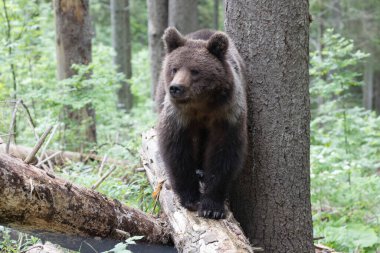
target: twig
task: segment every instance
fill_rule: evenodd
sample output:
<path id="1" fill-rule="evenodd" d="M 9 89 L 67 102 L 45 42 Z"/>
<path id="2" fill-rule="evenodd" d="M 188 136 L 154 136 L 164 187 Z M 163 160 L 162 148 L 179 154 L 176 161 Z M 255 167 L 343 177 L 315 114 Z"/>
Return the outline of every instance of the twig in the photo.
<path id="1" fill-rule="evenodd" d="M 20 100 L 20 103 L 24 109 L 28 117 L 26 118 L 28 118 L 28 122 L 33 130 L 36 140 L 40 139 L 39 138 L 39 137 L 35 129 L 35 124 L 31 116 L 30 112 L 28 108 L 23 101 L 24 100 Z"/>
<path id="2" fill-rule="evenodd" d="M 84 243 L 88 246 L 95 252 L 97 253 L 98 252 L 91 244 L 86 241 L 81 242 Z"/>
<path id="3" fill-rule="evenodd" d="M 58 124 L 55 125 L 53 130 L 41 151 L 41 159 L 45 158 L 43 157 L 46 156 L 47 158 L 46 149 L 54 135 L 55 135 L 55 133 L 58 127 Z M 51 171 L 53 171 L 53 165 L 50 161 L 50 159 L 48 159 L 48 164 Z"/>
<path id="4" fill-rule="evenodd" d="M 42 250 L 43 248 L 43 246 L 41 245 L 35 245 L 33 246 L 32 246 L 26 250 L 21 251 L 21 253 L 26 253 L 30 251 L 35 249 L 39 249 Z"/>
<path id="5" fill-rule="evenodd" d="M 53 137 L 54 136 L 58 126 L 58 124 L 56 124 L 53 129 L 52 133 L 49 136 L 49 137 L 41 151 L 41 158 L 43 158 L 43 156 L 45 153 L 46 149 L 50 142 Z"/>
<path id="6" fill-rule="evenodd" d="M 24 100 L 19 100 L 25 111 L 27 113 L 28 119 L 30 122 L 30 123 L 33 127 L 34 128 L 35 128 L 35 124 L 31 116 L 30 112 L 28 108 L 23 101 Z"/>
<path id="7" fill-rule="evenodd" d="M 10 143 L 12 138 L 12 136 L 14 136 L 15 132 L 14 134 L 14 129 L 13 129 L 15 125 L 17 110 L 18 106 L 20 101 L 17 101 L 14 107 L 14 109 L 12 113 L 12 117 L 10 126 L 9 131 L 9 136 L 8 141 L 6 147 L 6 153 L 9 154 Z"/>
<path id="8" fill-rule="evenodd" d="M 48 135 L 52 129 L 54 127 L 50 126 L 45 130 L 45 131 L 37 143 L 34 147 L 32 151 L 28 155 L 25 159 L 24 162 L 28 164 L 32 162 L 35 156 L 41 147 L 45 140 Z"/>
<path id="9" fill-rule="evenodd" d="M 115 231 L 116 233 L 121 235 L 126 238 L 127 238 L 131 237 L 130 233 L 127 232 L 119 229 L 115 229 Z"/>
<path id="10" fill-rule="evenodd" d="M 62 153 L 62 151 L 59 151 L 51 155 L 43 160 L 38 162 L 36 165 L 36 167 L 37 167 L 41 165 L 47 161 L 51 160 L 53 158 L 58 155 Z"/>
<path id="11" fill-rule="evenodd" d="M 94 190 L 109 176 L 117 167 L 114 165 L 112 165 L 109 171 L 98 180 L 91 188 L 93 190 Z"/>
<path id="12" fill-rule="evenodd" d="M 100 167 L 99 166 L 98 176 L 101 176 L 102 175 L 102 171 L 105 164 L 108 158 L 108 154 L 105 154 L 102 160 Z"/>

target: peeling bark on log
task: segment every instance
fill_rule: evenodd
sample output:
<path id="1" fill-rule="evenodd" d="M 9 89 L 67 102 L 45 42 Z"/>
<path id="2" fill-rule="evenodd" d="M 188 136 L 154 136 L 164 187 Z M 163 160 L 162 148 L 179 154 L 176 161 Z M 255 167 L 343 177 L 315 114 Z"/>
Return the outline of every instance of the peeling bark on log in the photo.
<path id="1" fill-rule="evenodd" d="M 168 228 L 159 220 L 136 209 L 125 206 L 116 200 L 110 200 L 100 193 L 74 185 L 69 182 L 46 173 L 42 170 L 27 164 L 20 160 L 5 154 L 0 154 L 0 224 L 11 227 L 20 231 L 49 237 L 50 234 L 57 240 L 50 240 L 59 243 L 59 239 L 68 236 L 87 238 L 107 238 L 120 240 L 124 237 L 115 230 L 127 231 L 130 235 L 144 235 L 143 241 L 151 243 L 166 244 L 170 241 Z"/>
<path id="2" fill-rule="evenodd" d="M 259 250 L 251 247 L 248 240 L 245 236 L 239 224 L 234 218 L 231 212 L 227 212 L 226 219 L 220 220 L 214 220 L 202 218 L 197 216 L 196 212 L 191 212 L 182 207 L 179 203 L 177 198 L 171 190 L 164 171 L 164 165 L 158 149 L 155 130 L 151 130 L 143 134 L 142 149 L 142 158 L 144 167 L 151 185 L 155 188 L 160 182 L 165 181 L 161 191 L 159 199 L 163 212 L 165 213 L 172 228 L 172 238 L 177 249 L 183 252 L 203 252 L 207 253 L 216 252 L 254 252 Z"/>

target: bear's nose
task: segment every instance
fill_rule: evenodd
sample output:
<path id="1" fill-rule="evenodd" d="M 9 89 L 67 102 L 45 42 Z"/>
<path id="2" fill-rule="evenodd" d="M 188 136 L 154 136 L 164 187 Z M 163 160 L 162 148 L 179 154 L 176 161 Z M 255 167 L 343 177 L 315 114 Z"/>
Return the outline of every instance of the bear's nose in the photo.
<path id="1" fill-rule="evenodd" d="M 176 98 L 181 96 L 183 95 L 185 91 L 185 87 L 181 85 L 173 84 L 174 85 L 170 85 L 169 90 L 170 93 L 172 97 Z"/>

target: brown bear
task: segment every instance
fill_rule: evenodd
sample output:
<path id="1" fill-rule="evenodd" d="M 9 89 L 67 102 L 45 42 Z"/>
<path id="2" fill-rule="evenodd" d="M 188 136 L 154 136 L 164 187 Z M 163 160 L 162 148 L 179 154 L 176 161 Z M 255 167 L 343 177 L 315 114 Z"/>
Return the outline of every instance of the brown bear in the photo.
<path id="1" fill-rule="evenodd" d="M 198 210 L 198 214 L 204 217 L 218 219 L 225 217 L 224 202 L 233 179 L 243 166 L 246 149 L 247 132 L 246 125 L 246 110 L 247 112 L 243 61 L 231 40 L 225 33 L 206 30 L 201 30 L 190 34 L 184 37 L 174 28 L 168 28 L 165 32 L 163 38 L 166 49 L 166 54 L 160 80 L 156 93 L 156 99 L 159 118 L 157 129 L 159 146 L 173 190 L 178 196 L 181 204 L 189 210 Z"/>

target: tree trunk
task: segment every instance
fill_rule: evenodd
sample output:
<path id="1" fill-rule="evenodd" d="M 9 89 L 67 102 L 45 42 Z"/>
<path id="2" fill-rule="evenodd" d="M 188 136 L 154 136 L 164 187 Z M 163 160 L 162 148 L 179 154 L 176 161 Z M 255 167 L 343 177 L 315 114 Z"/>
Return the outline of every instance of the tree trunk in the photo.
<path id="1" fill-rule="evenodd" d="M 119 72 L 123 73 L 127 79 L 130 79 L 132 75 L 131 60 L 131 38 L 130 31 L 129 4 L 129 0 L 111 0 L 110 7 L 111 5 L 111 15 L 112 37 L 112 43 L 116 54 L 114 58 L 114 62 L 117 66 Z M 121 87 L 118 91 L 118 108 L 128 111 L 132 108 L 132 96 L 130 86 L 128 82 L 123 82 Z"/>
<path id="2" fill-rule="evenodd" d="M 57 70 L 58 80 L 69 78 L 75 74 L 75 71 L 70 67 L 74 64 L 89 64 L 91 61 L 91 41 L 92 37 L 91 24 L 89 12 L 89 0 L 79 0 L 75 1 L 69 0 L 55 0 L 56 38 Z M 87 104 L 85 107 L 78 110 L 69 107 L 65 108 L 68 112 L 68 116 L 75 124 L 80 125 L 84 124 L 86 125 L 83 139 L 91 143 L 96 142 L 96 135 L 95 112 L 91 104 Z M 76 134 L 80 137 L 80 132 Z"/>
<path id="3" fill-rule="evenodd" d="M 310 147 L 309 134 L 310 113 L 309 102 L 309 75 L 308 71 L 309 55 L 309 13 L 307 0 L 268 1 L 264 0 L 226 0 L 226 30 L 235 42 L 246 63 L 247 77 L 249 150 L 246 167 L 239 178 L 231 198 L 232 210 L 253 244 L 263 247 L 265 252 L 313 252 L 310 191 L 309 152 Z"/>
<path id="4" fill-rule="evenodd" d="M 214 0 L 214 5 L 213 22 L 213 28 L 216 30 L 220 29 L 219 28 L 219 0 Z"/>
<path id="5" fill-rule="evenodd" d="M 373 62 L 370 56 L 365 65 L 364 80 L 364 84 L 362 88 L 363 96 L 363 106 L 368 110 L 372 110 L 373 106 L 374 88 L 374 75 Z"/>
<path id="6" fill-rule="evenodd" d="M 380 70 L 375 70 L 373 76 L 373 84 L 374 94 L 373 109 L 378 113 L 376 114 L 380 115 Z"/>
<path id="7" fill-rule="evenodd" d="M 198 0 L 169 0 L 169 26 L 173 26 L 177 28 L 182 34 L 187 34 L 196 31 L 198 28 L 198 19 L 197 21 L 198 15 L 197 6 Z"/>
<path id="8" fill-rule="evenodd" d="M 148 32 L 149 46 L 151 79 L 151 97 L 154 98 L 155 96 L 155 92 L 159 79 L 164 52 L 164 48 L 163 43 L 161 38 L 165 30 L 168 25 L 168 0 L 147 0 L 148 14 Z"/>
<path id="9" fill-rule="evenodd" d="M 332 10 L 331 14 L 332 18 L 332 24 L 335 31 L 336 32 L 338 33 L 342 33 L 343 28 L 342 15 L 341 0 L 333 0 L 332 5 Z"/>
<path id="10" fill-rule="evenodd" d="M 175 245 L 180 252 L 198 252 L 202 253 L 223 252 L 254 252 L 259 249 L 251 247 L 240 226 L 234 218 L 231 212 L 227 211 L 226 219 L 218 220 L 207 219 L 198 217 L 195 212 L 191 212 L 181 206 L 168 183 L 164 165 L 158 149 L 156 134 L 153 129 L 143 135 L 142 148 L 142 158 L 144 167 L 151 185 L 155 186 L 156 192 L 160 187 L 159 198 L 161 208 L 166 215 L 172 228 L 172 237 Z"/>
<path id="11" fill-rule="evenodd" d="M 118 230 L 124 231 L 132 235 L 144 235 L 143 240 L 147 242 L 165 244 L 169 242 L 169 231 L 162 225 L 160 221 L 136 209 L 125 206 L 116 200 L 111 200 L 97 192 L 74 185 L 67 181 L 60 179 L 33 166 L 26 164 L 20 160 L 4 154 L 0 154 L 0 224 L 12 227 L 20 231 L 27 232 L 49 238 L 58 243 L 66 241 L 66 236 L 77 237 L 78 243 L 71 242 L 72 245 L 78 244 L 85 238 L 94 237 L 114 239 L 123 239 L 123 235 Z"/>

